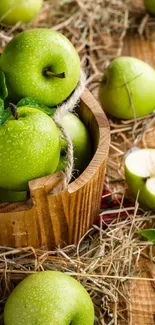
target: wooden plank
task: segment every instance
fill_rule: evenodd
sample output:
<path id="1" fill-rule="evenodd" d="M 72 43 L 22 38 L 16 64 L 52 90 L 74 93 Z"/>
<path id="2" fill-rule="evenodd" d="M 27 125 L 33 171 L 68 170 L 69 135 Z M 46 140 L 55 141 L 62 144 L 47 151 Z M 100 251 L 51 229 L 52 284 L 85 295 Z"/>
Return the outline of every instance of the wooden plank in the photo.
<path id="1" fill-rule="evenodd" d="M 155 283 L 147 281 L 142 281 L 136 280 L 134 281 L 129 281 L 127 284 L 127 296 L 129 300 L 128 308 L 128 312 L 129 320 L 128 324 L 133 325 L 155 325 Z M 123 55 L 127 55 L 136 57 L 148 63 L 155 68 L 155 42 L 147 40 L 140 39 L 138 35 L 129 35 L 125 40 L 124 44 Z M 149 255 L 148 258 L 140 258 L 137 264 L 137 269 L 140 277 L 155 278 L 155 272 L 153 271 L 153 267 L 149 262 Z M 146 272 L 143 271 L 146 270 Z"/>
<path id="2" fill-rule="evenodd" d="M 136 8 L 140 9 L 144 9 L 144 0 L 131 0 L 131 5 Z"/>
<path id="3" fill-rule="evenodd" d="M 124 42 L 123 55 L 127 55 L 131 56 L 136 57 L 148 63 L 155 68 L 155 42 L 149 40 L 139 39 L 141 38 L 137 35 L 131 35 L 129 34 L 127 38 L 126 38 Z"/>

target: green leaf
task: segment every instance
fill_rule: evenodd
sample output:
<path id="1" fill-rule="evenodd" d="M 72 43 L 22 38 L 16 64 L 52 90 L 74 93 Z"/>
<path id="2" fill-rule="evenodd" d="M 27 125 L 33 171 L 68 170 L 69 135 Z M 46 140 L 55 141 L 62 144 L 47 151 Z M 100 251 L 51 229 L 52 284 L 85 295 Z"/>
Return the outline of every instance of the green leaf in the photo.
<path id="1" fill-rule="evenodd" d="M 56 108 L 50 108 L 43 104 L 38 103 L 36 100 L 30 97 L 26 97 L 22 99 L 18 102 L 17 107 L 26 106 L 33 107 L 38 109 L 46 113 L 47 115 L 52 116 L 53 116 L 56 110 Z"/>
<path id="2" fill-rule="evenodd" d="M 8 108 L 4 109 L 4 110 L 0 115 L 0 126 L 7 122 L 8 119 L 12 116 L 12 112 L 11 112 L 10 108 Z"/>
<path id="3" fill-rule="evenodd" d="M 7 122 L 8 119 L 12 116 L 11 112 L 9 108 L 7 108 L 7 109 L 3 111 L 5 112 L 1 115 L 0 116 L 0 125 L 2 125 Z"/>
<path id="4" fill-rule="evenodd" d="M 3 72 L 1 70 L 0 72 L 0 99 L 4 99 L 3 100 L 8 96 L 8 90 L 6 84 L 5 76 Z"/>
<path id="5" fill-rule="evenodd" d="M 153 242 L 154 245 L 155 243 L 155 229 L 147 229 L 145 230 L 139 230 L 137 233 L 148 239 L 148 240 Z"/>
<path id="6" fill-rule="evenodd" d="M 4 103 L 3 99 L 0 98 L 0 125 L 4 124 L 3 123 L 3 119 L 4 107 Z"/>
<path id="7" fill-rule="evenodd" d="M 4 108 L 4 102 L 0 97 L 0 115 L 3 114 Z"/>

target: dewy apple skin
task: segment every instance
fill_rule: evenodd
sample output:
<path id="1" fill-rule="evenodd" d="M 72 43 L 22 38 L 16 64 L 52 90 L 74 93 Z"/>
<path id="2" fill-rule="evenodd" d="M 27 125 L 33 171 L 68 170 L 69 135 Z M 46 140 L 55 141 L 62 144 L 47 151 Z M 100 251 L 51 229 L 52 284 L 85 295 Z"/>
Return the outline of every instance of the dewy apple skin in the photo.
<path id="1" fill-rule="evenodd" d="M 91 299 L 85 288 L 74 278 L 61 272 L 55 271 L 43 271 L 29 276 L 19 283 L 9 296 L 4 309 L 4 324 L 7 325 L 59 325 L 94 325 L 94 307 Z"/>
<path id="2" fill-rule="evenodd" d="M 43 0 L 0 0 L 0 20 L 3 24 L 14 25 L 20 22 L 28 24 L 40 11 L 43 5 Z"/>
<path id="3" fill-rule="evenodd" d="M 64 101 L 72 92 L 75 88 L 79 80 L 80 74 L 80 59 L 76 50 L 72 44 L 65 36 L 58 32 L 48 29 L 39 29 L 27 30 L 22 32 L 13 38 L 6 46 L 0 58 L 0 69 L 4 72 L 9 95 L 9 100 L 16 104 L 21 99 L 25 97 L 31 97 L 40 103 L 52 107 Z"/>

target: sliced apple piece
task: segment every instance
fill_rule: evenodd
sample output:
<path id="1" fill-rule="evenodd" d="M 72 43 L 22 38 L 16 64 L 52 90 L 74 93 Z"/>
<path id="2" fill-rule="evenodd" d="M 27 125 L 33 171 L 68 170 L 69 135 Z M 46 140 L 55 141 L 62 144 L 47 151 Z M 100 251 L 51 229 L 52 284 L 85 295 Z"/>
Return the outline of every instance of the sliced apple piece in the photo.
<path id="1" fill-rule="evenodd" d="M 155 177 L 150 177 L 152 178 L 147 179 L 146 184 L 146 188 L 147 186 L 148 191 L 154 195 L 155 195 Z"/>
<path id="2" fill-rule="evenodd" d="M 137 198 L 138 202 L 143 206 L 153 210 L 155 209 L 155 149 L 149 149 L 140 149 L 129 153 L 125 160 L 125 175 L 126 181 L 130 190 L 132 194 L 135 199 Z"/>

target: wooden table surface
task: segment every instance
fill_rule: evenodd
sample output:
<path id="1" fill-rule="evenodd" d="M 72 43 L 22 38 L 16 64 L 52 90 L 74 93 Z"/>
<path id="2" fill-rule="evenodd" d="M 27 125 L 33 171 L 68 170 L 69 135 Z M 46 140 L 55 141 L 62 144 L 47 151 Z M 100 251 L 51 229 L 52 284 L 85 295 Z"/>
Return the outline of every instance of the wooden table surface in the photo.
<path id="1" fill-rule="evenodd" d="M 127 55 L 136 57 L 148 63 L 155 68 L 155 41 L 140 39 L 141 38 L 137 35 L 129 34 L 126 38 L 124 42 L 123 55 Z"/>
<path id="2" fill-rule="evenodd" d="M 127 287 L 129 303 L 128 306 L 129 317 L 129 321 L 128 325 L 155 325 L 155 282 L 138 280 L 139 281 L 134 281 L 128 282 L 128 287 Z M 155 41 L 146 40 L 140 38 L 138 34 L 132 35 L 129 34 L 126 38 L 124 42 L 123 55 L 127 55 L 136 57 L 148 63 L 155 68 Z M 144 270 L 144 269 L 149 271 L 144 273 L 144 272 L 139 274 L 140 277 L 150 278 L 155 280 L 155 273 L 152 266 L 148 261 L 148 259 L 140 258 L 139 268 Z M 124 322 L 120 324 L 125 325 Z"/>

